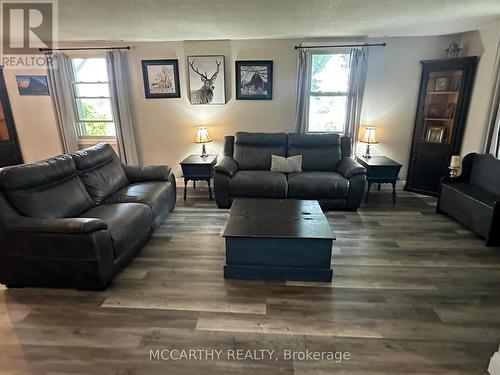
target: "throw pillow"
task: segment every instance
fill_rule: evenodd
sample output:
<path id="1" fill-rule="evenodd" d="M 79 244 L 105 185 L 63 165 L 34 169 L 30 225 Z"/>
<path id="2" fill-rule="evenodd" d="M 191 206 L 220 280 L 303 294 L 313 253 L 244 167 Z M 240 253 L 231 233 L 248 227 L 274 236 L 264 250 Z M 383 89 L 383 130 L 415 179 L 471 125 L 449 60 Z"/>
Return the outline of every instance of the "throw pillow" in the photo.
<path id="1" fill-rule="evenodd" d="M 275 155 L 271 155 L 271 171 L 274 171 L 283 173 L 287 173 L 302 172 L 302 155 L 297 155 L 286 158 L 286 157 L 279 156 Z"/>

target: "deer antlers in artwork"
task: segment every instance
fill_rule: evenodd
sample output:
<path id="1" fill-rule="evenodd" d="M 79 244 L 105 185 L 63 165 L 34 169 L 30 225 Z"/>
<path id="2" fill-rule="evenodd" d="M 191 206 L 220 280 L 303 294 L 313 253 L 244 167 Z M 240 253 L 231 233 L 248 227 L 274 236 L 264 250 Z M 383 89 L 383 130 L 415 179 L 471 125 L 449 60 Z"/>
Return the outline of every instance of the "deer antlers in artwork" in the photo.
<path id="1" fill-rule="evenodd" d="M 198 69 L 194 67 L 195 59 L 193 59 L 189 64 L 195 73 L 196 73 L 201 77 L 203 82 L 206 81 L 212 81 L 216 79 L 218 75 L 220 69 L 221 61 L 217 61 L 216 59 L 216 63 L 217 67 L 216 70 L 210 79 L 207 77 L 207 73 L 202 74 Z"/>

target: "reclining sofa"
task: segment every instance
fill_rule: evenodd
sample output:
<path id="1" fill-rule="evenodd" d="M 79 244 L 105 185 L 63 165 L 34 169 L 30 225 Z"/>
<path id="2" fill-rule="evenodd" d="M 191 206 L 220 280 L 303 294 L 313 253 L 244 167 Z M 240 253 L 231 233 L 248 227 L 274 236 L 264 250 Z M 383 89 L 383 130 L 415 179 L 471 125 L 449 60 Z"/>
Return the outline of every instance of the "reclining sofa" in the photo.
<path id="1" fill-rule="evenodd" d="M 216 202 L 219 208 L 229 208 L 234 198 L 252 197 L 250 198 L 304 199 L 317 200 L 324 209 L 357 210 L 363 198 L 366 180 L 366 170 L 351 157 L 351 138 L 337 135 L 311 135 L 276 133 L 257 133 L 239 132 L 234 136 L 225 136 L 224 141 L 224 155 L 215 167 L 214 184 Z M 302 172 L 286 173 L 271 171 L 271 155 L 286 156 L 302 155 Z"/>
<path id="2" fill-rule="evenodd" d="M 102 290 L 109 284 L 115 274 L 130 261 L 174 207 L 176 199 L 175 179 L 168 166 L 133 166 L 123 165 L 109 144 L 100 144 L 69 155 L 63 155 L 32 164 L 7 167 L 0 169 L 0 282 L 8 287 L 39 286 Z"/>
<path id="3" fill-rule="evenodd" d="M 437 207 L 437 212 L 447 214 L 462 224 L 486 239 L 486 246 L 500 246 L 500 161 L 490 154 L 483 154 L 471 153 L 464 157 L 462 165 L 462 174 L 457 177 L 444 177 L 441 182 L 440 192 Z"/>

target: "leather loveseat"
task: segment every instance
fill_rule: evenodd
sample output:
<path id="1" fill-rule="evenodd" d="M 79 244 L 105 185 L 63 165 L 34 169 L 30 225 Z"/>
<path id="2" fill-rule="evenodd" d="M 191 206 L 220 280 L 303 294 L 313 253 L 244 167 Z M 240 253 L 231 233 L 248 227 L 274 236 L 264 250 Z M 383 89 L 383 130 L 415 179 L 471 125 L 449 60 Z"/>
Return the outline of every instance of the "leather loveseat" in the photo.
<path id="1" fill-rule="evenodd" d="M 500 161 L 490 154 L 483 154 L 471 153 L 464 157 L 462 165 L 462 174 L 457 177 L 444 177 L 441 182 L 440 192 L 437 207 L 437 212 L 447 214 L 486 239 L 486 245 L 491 246 L 500 246 Z"/>
<path id="2" fill-rule="evenodd" d="M 351 157 L 351 138 L 337 135 L 310 135 L 275 133 L 255 133 L 239 132 L 234 136 L 225 136 L 224 141 L 224 156 L 215 167 L 214 185 L 216 202 L 219 208 L 230 208 L 233 199 L 240 197 L 289 199 L 306 199 L 317 200 L 324 209 L 357 210 L 364 194 L 366 178 L 366 170 Z M 286 156 L 302 155 L 302 172 L 285 174 L 271 170 L 271 155 Z"/>
<path id="3" fill-rule="evenodd" d="M 175 179 L 168 166 L 128 166 L 121 163 L 110 145 L 100 144 L 69 155 L 63 155 L 32 164 L 0 168 L 0 283 L 13 287 L 31 286 L 64 287 L 99 290 L 105 288 L 120 269 L 129 262 L 148 239 L 153 230 L 158 227 L 175 205 L 176 195 Z"/>

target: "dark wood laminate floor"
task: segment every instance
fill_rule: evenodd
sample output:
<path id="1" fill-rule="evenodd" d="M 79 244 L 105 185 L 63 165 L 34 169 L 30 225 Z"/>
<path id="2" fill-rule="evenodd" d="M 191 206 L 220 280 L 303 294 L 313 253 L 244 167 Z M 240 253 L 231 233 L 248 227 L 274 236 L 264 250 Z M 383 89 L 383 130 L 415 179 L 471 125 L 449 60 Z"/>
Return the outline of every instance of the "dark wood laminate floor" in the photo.
<path id="1" fill-rule="evenodd" d="M 500 248 L 485 248 L 482 240 L 448 218 L 434 214 L 435 199 L 399 191 L 397 205 L 392 207 L 390 190 L 372 193 L 367 207 L 362 207 L 357 213 L 329 212 L 327 216 L 337 237 L 333 253 L 334 280 L 331 284 L 290 282 L 286 284 L 244 281 L 223 280 L 224 244 L 221 235 L 228 216 L 228 210 L 219 210 L 208 199 L 204 186 L 189 191 L 186 203 L 180 198 L 176 209 L 133 262 L 119 275 L 109 289 L 103 292 L 39 289 L 0 289 L 0 374 L 118 374 L 399 374 L 485 374 L 489 359 L 500 343 Z M 352 359 L 339 363 L 332 361 L 267 360 L 263 361 L 212 361 L 208 360 L 166 361 L 149 360 L 149 349 L 275 349 L 279 358 L 284 348 L 299 351 L 348 351 Z"/>

